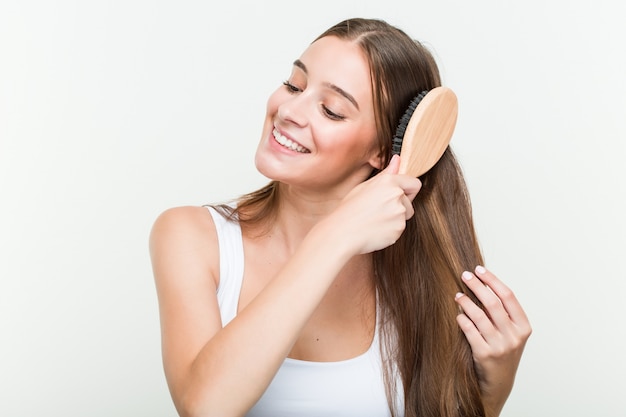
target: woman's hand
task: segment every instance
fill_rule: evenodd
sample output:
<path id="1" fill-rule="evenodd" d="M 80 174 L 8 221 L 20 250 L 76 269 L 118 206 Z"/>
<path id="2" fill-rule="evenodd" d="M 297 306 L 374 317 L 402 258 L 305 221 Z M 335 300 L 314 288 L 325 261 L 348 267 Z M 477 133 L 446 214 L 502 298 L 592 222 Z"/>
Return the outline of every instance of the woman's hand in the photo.
<path id="1" fill-rule="evenodd" d="M 411 176 L 398 174 L 400 160 L 399 156 L 394 156 L 387 167 L 375 176 L 353 188 L 342 200 L 338 207 L 332 212 L 326 220 L 326 228 L 340 233 L 353 254 L 369 253 L 386 247 L 396 242 L 406 227 L 406 221 L 414 215 L 412 201 L 420 190 L 421 184 L 420 180 Z"/>
<path id="2" fill-rule="evenodd" d="M 455 298 L 464 311 L 457 316 L 457 321 L 470 344 L 479 380 L 487 417 L 494 417 L 499 415 L 512 389 L 516 372 L 527 340 L 531 333 L 531 327 L 524 311 L 512 291 L 494 275 L 481 266 L 477 266 L 474 273 L 467 271 L 461 276 L 467 286 L 483 304 L 484 309 L 480 308 L 468 297 L 460 293 Z"/>

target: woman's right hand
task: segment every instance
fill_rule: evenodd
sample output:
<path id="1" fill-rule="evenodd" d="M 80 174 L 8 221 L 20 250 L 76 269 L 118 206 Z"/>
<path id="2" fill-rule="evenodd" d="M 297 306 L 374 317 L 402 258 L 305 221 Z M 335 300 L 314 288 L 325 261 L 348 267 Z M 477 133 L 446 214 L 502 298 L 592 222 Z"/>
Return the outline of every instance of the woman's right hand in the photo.
<path id="1" fill-rule="evenodd" d="M 394 155 L 386 168 L 374 177 L 358 185 L 346 195 L 339 205 L 326 220 L 331 223 L 331 230 L 339 231 L 348 242 L 355 255 L 371 252 L 382 249 L 396 242 L 406 227 L 406 220 L 410 219 L 414 213 L 412 202 L 421 188 L 421 181 L 411 176 L 398 174 L 400 156 Z"/>

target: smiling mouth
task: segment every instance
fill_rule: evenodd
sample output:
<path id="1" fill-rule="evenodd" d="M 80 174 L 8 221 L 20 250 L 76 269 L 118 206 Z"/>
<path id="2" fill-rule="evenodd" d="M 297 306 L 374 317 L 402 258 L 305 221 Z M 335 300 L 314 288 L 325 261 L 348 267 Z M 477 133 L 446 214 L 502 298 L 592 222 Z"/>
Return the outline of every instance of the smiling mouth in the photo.
<path id="1" fill-rule="evenodd" d="M 301 153 L 310 153 L 310 150 L 299 144 L 284 136 L 275 128 L 273 131 L 273 135 L 275 139 L 279 144 L 288 149 Z"/>

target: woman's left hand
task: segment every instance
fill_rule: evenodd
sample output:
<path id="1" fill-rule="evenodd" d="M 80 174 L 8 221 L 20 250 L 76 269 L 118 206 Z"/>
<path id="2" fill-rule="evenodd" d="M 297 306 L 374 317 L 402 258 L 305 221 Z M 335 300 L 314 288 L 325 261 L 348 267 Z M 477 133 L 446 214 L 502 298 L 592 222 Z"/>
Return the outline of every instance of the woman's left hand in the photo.
<path id="1" fill-rule="evenodd" d="M 456 295 L 456 301 L 464 311 L 457 316 L 457 322 L 464 333 L 471 347 L 482 393 L 486 416 L 491 417 L 498 416 L 513 387 L 515 376 L 526 342 L 532 331 L 526 314 L 512 291 L 493 274 L 481 266 L 477 266 L 474 273 L 467 271 L 462 274 L 463 281 L 482 303 L 483 309 L 476 305 L 470 298 L 460 293 Z"/>

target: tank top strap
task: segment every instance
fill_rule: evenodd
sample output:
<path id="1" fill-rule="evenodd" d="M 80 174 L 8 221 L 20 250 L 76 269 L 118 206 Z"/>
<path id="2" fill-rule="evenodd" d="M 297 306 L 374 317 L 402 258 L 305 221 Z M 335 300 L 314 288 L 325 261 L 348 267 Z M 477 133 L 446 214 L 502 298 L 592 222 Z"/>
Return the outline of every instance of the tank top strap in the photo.
<path id="1" fill-rule="evenodd" d="M 212 216 L 216 229 L 218 239 L 219 251 L 219 284 L 217 290 L 217 297 L 223 326 L 230 322 L 237 314 L 238 305 L 243 279 L 244 265 L 243 244 L 241 228 L 238 222 L 227 219 L 211 206 L 206 206 Z"/>

